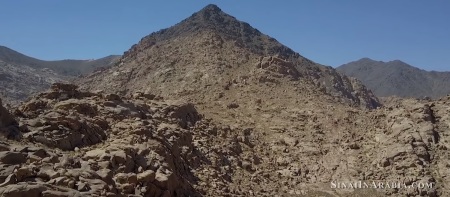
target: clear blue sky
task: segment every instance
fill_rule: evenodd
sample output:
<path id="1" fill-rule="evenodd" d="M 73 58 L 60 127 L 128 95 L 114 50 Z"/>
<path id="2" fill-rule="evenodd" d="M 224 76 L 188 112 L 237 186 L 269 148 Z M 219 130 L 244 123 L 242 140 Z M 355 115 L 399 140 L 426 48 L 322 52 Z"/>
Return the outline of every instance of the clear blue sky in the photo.
<path id="1" fill-rule="evenodd" d="M 135 0 L 131 1 L 105 0 L 80 0 L 72 1 L 50 0 L 24 0 L 16 1 L 2 0 L 0 4 L 0 44 L 36 58 L 47 60 L 66 59 L 85 59 L 98 58 L 112 54 L 122 54 L 143 37 L 157 30 L 171 26 L 211 3 L 217 4 L 222 10 L 251 25 L 264 33 L 269 35 L 313 61 L 330 66 L 336 66 L 365 57 L 385 61 L 399 59 L 417 67 L 429 70 L 450 70 L 450 0 L 444 0 L 313 0 L 291 0 L 275 1 L 249 0 L 243 1 L 233 0 L 211 1 L 165 1 Z"/>

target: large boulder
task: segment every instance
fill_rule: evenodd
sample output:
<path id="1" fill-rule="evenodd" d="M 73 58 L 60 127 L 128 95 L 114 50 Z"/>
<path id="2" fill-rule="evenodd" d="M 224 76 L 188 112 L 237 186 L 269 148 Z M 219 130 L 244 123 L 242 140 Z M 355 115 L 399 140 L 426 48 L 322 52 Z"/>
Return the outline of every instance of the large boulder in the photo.
<path id="1" fill-rule="evenodd" d="M 0 101 L 0 137 L 2 136 L 8 138 L 16 138 L 20 137 L 20 132 L 18 128 L 18 123 L 5 107 L 3 107 L 1 98 Z"/>

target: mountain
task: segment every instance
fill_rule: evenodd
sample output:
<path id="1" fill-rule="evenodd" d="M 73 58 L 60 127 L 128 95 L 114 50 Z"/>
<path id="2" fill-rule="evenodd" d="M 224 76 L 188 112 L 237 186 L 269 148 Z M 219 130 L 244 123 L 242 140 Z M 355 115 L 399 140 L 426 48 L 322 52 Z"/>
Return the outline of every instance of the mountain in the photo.
<path id="1" fill-rule="evenodd" d="M 40 69 L 36 69 L 28 66 L 20 65 L 16 65 L 10 64 L 0 61 L 0 86 L 2 87 L 0 90 L 0 96 L 4 101 L 4 103 L 11 104 L 17 104 L 27 98 L 31 95 L 49 88 L 52 83 L 59 82 L 67 82 L 72 78 L 60 75 L 51 70 L 46 68 Z"/>
<path id="2" fill-rule="evenodd" d="M 381 107 L 375 96 L 355 79 L 349 79 L 331 68 L 312 62 L 248 25 L 223 12 L 216 5 L 209 5 L 177 25 L 151 34 L 132 46 L 113 67 L 97 71 L 76 82 L 80 85 L 56 83 L 49 90 L 36 94 L 22 104 L 9 110 L 0 106 L 0 196 L 332 196 L 450 196 L 449 175 L 450 97 L 433 100 L 390 98 Z"/>
<path id="3" fill-rule="evenodd" d="M 30 57 L 3 46 L 0 46 L 0 86 L 4 87 L 0 91 L 0 96 L 3 97 L 5 103 L 12 104 L 16 104 L 30 96 L 31 94 L 42 91 L 50 87 L 51 84 L 57 82 L 67 82 L 74 79 L 76 76 L 86 74 L 102 68 L 111 66 L 118 58 L 118 56 L 111 55 L 97 60 L 71 60 L 49 61 L 45 61 Z"/>
<path id="4" fill-rule="evenodd" d="M 257 92 L 262 94 L 253 97 L 268 96 L 280 99 L 308 94 L 307 91 L 323 92 L 327 99 L 335 100 L 352 105 L 373 108 L 379 105 L 377 99 L 370 92 L 357 82 L 337 73 L 333 68 L 320 65 L 311 61 L 247 24 L 223 12 L 216 5 L 210 5 L 172 27 L 153 33 L 143 38 L 123 55 L 116 66 L 103 72 L 98 72 L 88 77 L 80 83 L 87 90 L 104 90 L 112 93 L 131 94 L 137 91 L 147 91 L 166 97 L 184 98 L 190 101 L 209 102 L 216 100 L 231 100 L 253 94 L 241 94 L 245 92 Z M 286 92 L 278 94 L 278 90 Z"/>
<path id="5" fill-rule="evenodd" d="M 47 68 L 52 70 L 58 74 L 69 76 L 74 76 L 83 75 L 91 72 L 102 67 L 107 67 L 112 65 L 120 56 L 116 55 L 112 55 L 104 57 L 99 59 L 93 60 L 67 60 L 47 61 L 41 60 L 31 57 L 27 56 L 4 46 L 0 46 L 0 60 L 7 64 L 16 65 L 28 66 L 35 69 L 40 69 Z"/>
<path id="6" fill-rule="evenodd" d="M 425 97 L 436 98 L 442 97 L 450 93 L 450 72 L 446 72 L 426 71 L 407 64 L 399 60 L 397 60 L 386 62 L 372 60 L 368 58 L 363 58 L 363 59 L 345 64 L 337 68 L 338 71 L 348 76 L 357 78 L 359 80 L 379 97 L 396 96 L 404 97 L 423 98 Z"/>

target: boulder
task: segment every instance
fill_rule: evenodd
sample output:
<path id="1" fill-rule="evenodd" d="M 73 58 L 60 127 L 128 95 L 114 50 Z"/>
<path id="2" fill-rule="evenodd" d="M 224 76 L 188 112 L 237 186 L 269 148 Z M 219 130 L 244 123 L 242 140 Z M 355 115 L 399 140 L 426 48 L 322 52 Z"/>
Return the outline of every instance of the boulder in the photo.
<path id="1" fill-rule="evenodd" d="M 2 103 L 0 98 L 0 137 L 5 137 L 9 139 L 18 139 L 22 136 L 21 135 L 18 122 L 15 119 L 7 109 L 2 106 Z"/>
<path id="2" fill-rule="evenodd" d="M 23 182 L 16 184 L 8 185 L 4 187 L 0 187 L 0 195 L 1 193 L 3 197 L 41 197 L 43 192 L 47 190 L 47 189 L 43 184 L 33 183 L 27 183 Z"/>
<path id="3" fill-rule="evenodd" d="M 140 182 L 153 182 L 155 180 L 155 176 L 156 176 L 155 172 L 151 170 L 147 170 L 143 172 L 138 174 L 137 177 L 137 181 Z"/>
<path id="4" fill-rule="evenodd" d="M 1 99 L 0 100 L 0 128 L 9 127 L 7 126 L 14 125 L 18 125 L 17 121 L 14 118 L 9 112 L 6 108 L 3 107 Z"/>
<path id="5" fill-rule="evenodd" d="M 15 165 L 21 164 L 26 162 L 27 158 L 27 155 L 24 154 L 19 152 L 6 151 L 2 151 L 1 153 L 0 151 L 0 163 L 6 164 Z"/>

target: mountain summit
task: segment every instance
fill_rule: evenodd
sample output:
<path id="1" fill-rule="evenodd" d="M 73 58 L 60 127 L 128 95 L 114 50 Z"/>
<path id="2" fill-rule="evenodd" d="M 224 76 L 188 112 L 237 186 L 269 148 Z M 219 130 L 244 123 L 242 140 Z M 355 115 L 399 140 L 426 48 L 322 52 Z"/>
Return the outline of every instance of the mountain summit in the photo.
<path id="1" fill-rule="evenodd" d="M 200 13 L 210 15 L 223 14 L 227 15 L 216 5 L 214 4 L 210 4 L 206 6 L 203 9 L 196 13 Z"/>
<path id="2" fill-rule="evenodd" d="M 295 52 L 277 42 L 276 40 L 265 35 L 256 29 L 252 27 L 247 23 L 238 20 L 234 17 L 223 12 L 220 8 L 215 5 L 211 4 L 172 27 L 155 32 L 143 38 L 135 48 L 134 47 L 125 54 L 132 53 L 140 48 L 145 48 L 159 41 L 159 42 L 172 39 L 176 39 L 180 37 L 190 36 L 194 37 L 203 34 L 207 33 L 216 35 L 216 38 L 220 38 L 224 41 L 231 41 L 235 43 L 235 46 L 244 47 L 254 53 L 261 55 L 268 53 L 272 54 L 287 55 L 294 55 Z"/>
<path id="3" fill-rule="evenodd" d="M 333 68 L 320 65 L 309 60 L 245 23 L 223 12 L 216 5 L 210 5 L 170 28 L 164 29 L 146 36 L 123 55 L 117 66 L 105 71 L 90 76 L 80 83 L 85 89 L 98 90 L 106 90 L 112 92 L 131 93 L 138 91 L 147 91 L 164 96 L 188 99 L 198 101 L 205 99 L 209 101 L 219 99 L 241 100 L 233 95 L 243 91 L 254 91 L 261 88 L 260 93 L 268 91 L 262 95 L 272 95 L 272 97 L 280 97 L 306 95 L 306 91 L 315 92 L 327 95 L 326 99 L 371 108 L 378 106 L 378 101 L 370 92 L 357 82 L 337 73 Z M 280 90 L 286 93 L 273 94 Z M 216 95 L 229 95 L 220 98 Z"/>

